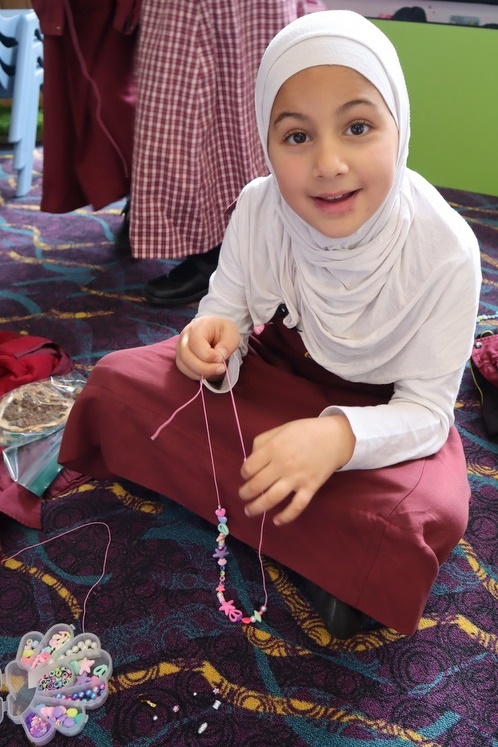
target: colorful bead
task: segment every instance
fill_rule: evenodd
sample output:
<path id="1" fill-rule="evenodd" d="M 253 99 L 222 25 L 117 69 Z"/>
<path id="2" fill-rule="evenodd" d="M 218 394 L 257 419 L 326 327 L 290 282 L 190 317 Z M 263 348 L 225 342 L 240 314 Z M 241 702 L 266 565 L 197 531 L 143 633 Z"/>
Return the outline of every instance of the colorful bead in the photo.
<path id="1" fill-rule="evenodd" d="M 262 621 L 262 615 L 266 610 L 266 606 L 262 605 L 258 611 L 254 610 L 251 616 L 243 616 L 241 611 L 235 608 L 233 600 L 226 600 L 224 595 L 225 589 L 225 578 L 226 574 L 225 567 L 227 563 L 226 557 L 229 553 L 225 546 L 225 539 L 229 532 L 227 521 L 225 515 L 226 511 L 220 507 L 215 512 L 218 522 L 217 528 L 219 533 L 217 539 L 217 547 L 212 557 L 217 559 L 217 563 L 220 568 L 219 573 L 219 582 L 216 588 L 216 595 L 220 605 L 219 610 L 223 612 L 233 622 L 240 622 L 248 624 Z"/>
<path id="2" fill-rule="evenodd" d="M 73 677 L 73 674 L 70 668 L 66 667 L 62 667 L 51 671 L 40 679 L 38 685 L 38 690 L 55 690 L 67 686 L 71 681 Z"/>
<path id="3" fill-rule="evenodd" d="M 87 659 L 89 658 L 85 657 L 79 662 L 79 673 L 80 675 L 85 673 L 86 674 L 90 675 L 91 671 L 91 668 L 95 662 L 95 660 Z"/>
<path id="4" fill-rule="evenodd" d="M 227 549 L 223 546 L 224 547 L 218 547 L 212 557 L 217 558 L 225 558 L 229 554 Z"/>
<path id="5" fill-rule="evenodd" d="M 50 725 L 43 719 L 35 713 L 30 713 L 26 719 L 26 725 L 28 729 L 30 735 L 35 738 L 40 738 L 44 736 L 48 733 L 50 729 Z"/>
<path id="6" fill-rule="evenodd" d="M 493 313 L 495 314 L 489 314 L 478 315 L 477 319 L 478 324 L 479 322 L 498 318 L 498 313 Z"/>

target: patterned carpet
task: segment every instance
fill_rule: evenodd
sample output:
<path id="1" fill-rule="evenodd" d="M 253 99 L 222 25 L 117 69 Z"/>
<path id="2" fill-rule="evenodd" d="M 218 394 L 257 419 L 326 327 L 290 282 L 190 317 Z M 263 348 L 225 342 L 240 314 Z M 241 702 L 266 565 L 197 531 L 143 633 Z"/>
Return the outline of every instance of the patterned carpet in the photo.
<path id="1" fill-rule="evenodd" d="M 266 561 L 270 603 L 263 622 L 255 626 L 234 626 L 216 609 L 212 527 L 170 501 L 129 483 L 85 481 L 42 503 L 43 531 L 30 530 L 0 515 L 3 564 L 0 568 L 0 670 L 15 659 L 21 639 L 36 632 L 42 635 L 56 623 L 74 624 L 74 633 L 94 633 L 114 661 L 105 703 L 87 711 L 88 721 L 77 737 L 56 733 L 50 744 L 54 747 L 150 747 L 283 747 L 498 747 L 498 445 L 485 437 L 476 389 L 467 370 L 455 413 L 467 454 L 472 492 L 471 515 L 467 533 L 442 569 L 417 633 L 409 638 L 380 627 L 345 642 L 332 640 L 285 570 Z M 53 339 L 69 353 L 83 374 L 107 351 L 157 341 L 175 333 L 194 313 L 195 307 L 170 312 L 148 306 L 140 296 L 143 283 L 169 267 L 163 263 L 136 261 L 116 254 L 112 240 L 121 223 L 118 204 L 96 214 L 83 210 L 61 217 L 39 213 L 40 173 L 27 197 L 15 200 L 10 155 L 0 155 L 0 331 L 20 331 Z M 445 195 L 473 226 L 481 242 L 484 279 L 480 314 L 498 312 L 498 199 L 444 190 Z M 230 573 L 243 607 L 260 600 L 261 581 L 256 553 L 233 540 Z M 29 744 L 22 727 L 0 712 L 0 747 Z M 108 539 L 107 524 L 112 536 L 104 576 L 85 602 L 85 597 L 101 575 Z M 28 705 L 33 692 L 23 684 L 15 697 Z M 497 319 L 479 321 L 477 329 L 497 328 Z M 52 541 L 7 559 L 22 549 L 53 537 Z M 83 527 L 60 537 L 65 530 Z M 3 679 L 3 700 L 8 691 Z"/>

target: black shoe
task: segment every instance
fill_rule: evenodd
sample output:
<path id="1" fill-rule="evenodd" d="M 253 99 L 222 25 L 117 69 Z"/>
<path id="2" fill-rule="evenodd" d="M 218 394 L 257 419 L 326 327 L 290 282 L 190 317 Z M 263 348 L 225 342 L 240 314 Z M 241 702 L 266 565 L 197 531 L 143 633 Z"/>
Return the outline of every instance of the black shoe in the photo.
<path id="1" fill-rule="evenodd" d="M 144 289 L 144 296 L 151 304 L 167 307 L 175 307 L 195 302 L 201 299 L 208 291 L 210 277 L 216 268 L 218 261 L 220 245 L 204 254 L 193 255 L 182 261 L 167 274 L 162 275 L 147 283 Z"/>
<path id="2" fill-rule="evenodd" d="M 306 587 L 306 592 L 319 615 L 322 619 L 328 632 L 334 637 L 338 639 L 348 639 L 359 633 L 362 627 L 363 616 L 361 612 L 347 604 L 341 601 L 321 588 L 308 581 Z"/>
<path id="3" fill-rule="evenodd" d="M 121 226 L 115 238 L 114 246 L 119 253 L 131 253 L 130 234 L 130 220 L 129 216 L 130 208 L 130 199 L 128 198 L 121 212 L 123 219 Z"/>

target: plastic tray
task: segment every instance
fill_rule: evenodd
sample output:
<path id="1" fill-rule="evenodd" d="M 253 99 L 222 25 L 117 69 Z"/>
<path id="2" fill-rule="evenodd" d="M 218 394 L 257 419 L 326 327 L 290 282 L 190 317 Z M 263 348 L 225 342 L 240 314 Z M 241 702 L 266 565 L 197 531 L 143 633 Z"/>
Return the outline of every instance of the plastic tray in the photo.
<path id="1" fill-rule="evenodd" d="M 28 738 L 34 745 L 45 746 L 58 731 L 65 736 L 74 736 L 81 732 L 88 719 L 87 711 L 101 706 L 108 697 L 108 680 L 112 673 L 112 658 L 101 646 L 99 638 L 91 633 L 74 634 L 74 626 L 61 623 L 53 626 L 44 634 L 36 631 L 29 632 L 21 638 L 16 658 L 7 664 L 3 677 L 8 690 L 6 702 L 0 700 L 0 723 L 6 713 L 14 723 L 21 724 Z"/>

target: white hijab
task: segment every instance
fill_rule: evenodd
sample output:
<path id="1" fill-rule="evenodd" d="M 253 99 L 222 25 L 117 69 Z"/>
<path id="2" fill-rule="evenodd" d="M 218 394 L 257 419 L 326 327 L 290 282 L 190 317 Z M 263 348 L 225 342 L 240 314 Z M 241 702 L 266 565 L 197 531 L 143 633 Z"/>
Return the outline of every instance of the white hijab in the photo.
<path id="1" fill-rule="evenodd" d="M 272 168 L 266 149 L 271 108 L 278 90 L 287 79 L 303 69 L 319 65 L 343 65 L 358 71 L 380 91 L 398 127 L 399 141 L 395 175 L 392 187 L 383 205 L 357 232 L 343 239 L 330 239 L 306 224 L 283 200 L 273 175 L 252 183 L 242 194 L 237 207 L 240 241 L 247 235 L 250 278 L 247 289 L 247 301 L 255 324 L 267 321 L 282 300 L 290 311 L 284 324 L 298 327 L 312 359 L 348 380 L 384 382 L 424 375 L 435 376 L 448 370 L 448 345 L 442 346 L 429 365 L 421 350 L 435 330 L 424 325 L 436 309 L 442 290 L 437 278 L 447 261 L 464 242 L 475 249 L 475 238 L 464 222 L 423 178 L 407 169 L 409 130 L 409 101 L 401 67 L 394 46 L 375 25 L 353 11 L 327 11 L 311 13 L 292 22 L 275 37 L 264 54 L 257 77 L 255 98 L 258 128 L 270 172 Z M 253 252 L 266 252 L 264 273 Z M 417 212 L 434 217 L 417 223 Z M 455 353 L 455 362 L 463 357 L 460 350 Z M 419 345 L 408 344 L 418 337 Z"/>

